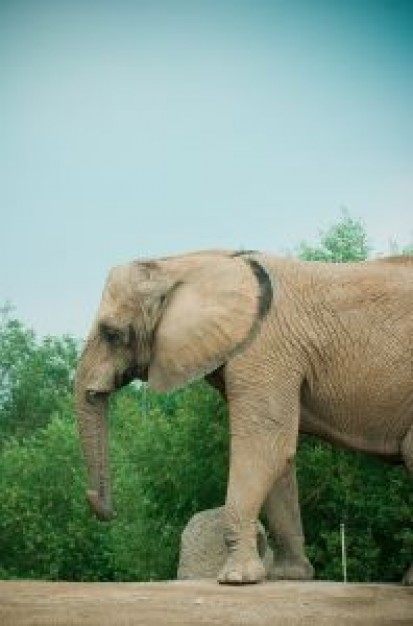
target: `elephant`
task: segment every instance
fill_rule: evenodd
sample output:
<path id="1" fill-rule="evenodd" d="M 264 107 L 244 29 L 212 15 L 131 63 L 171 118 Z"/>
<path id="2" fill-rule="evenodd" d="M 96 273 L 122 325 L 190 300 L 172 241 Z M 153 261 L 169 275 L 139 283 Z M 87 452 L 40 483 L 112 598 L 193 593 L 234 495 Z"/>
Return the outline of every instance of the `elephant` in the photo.
<path id="1" fill-rule="evenodd" d="M 225 508 L 222 506 L 217 508 L 201 511 L 193 515 L 185 527 L 181 535 L 180 553 L 177 574 L 177 579 L 195 579 L 216 578 L 220 569 L 224 564 L 226 556 L 226 548 L 224 540 L 224 530 Z M 268 545 L 266 533 L 262 524 L 258 521 L 256 531 L 257 549 L 269 577 L 271 572 L 273 556 L 271 549 Z"/>
<path id="2" fill-rule="evenodd" d="M 252 251 L 210 250 L 154 259 L 138 260 L 115 267 L 109 272 L 95 320 L 84 347 L 75 376 L 75 401 L 78 426 L 88 474 L 87 500 L 98 518 L 108 521 L 112 514 L 109 473 L 106 410 L 110 394 L 135 379 L 146 381 L 153 390 L 166 393 L 203 377 L 220 391 L 228 405 L 230 428 L 230 462 L 225 509 L 224 536 L 228 557 L 217 577 L 222 584 L 257 583 L 267 575 L 257 551 L 256 521 L 264 504 L 267 512 L 269 528 L 278 545 L 274 576 L 311 578 L 312 568 L 305 554 L 294 461 L 299 433 L 314 434 L 338 446 L 358 450 L 413 469 L 413 257 L 392 257 L 345 264 L 309 262 Z M 404 576 L 404 583 L 413 585 L 413 565 Z"/>

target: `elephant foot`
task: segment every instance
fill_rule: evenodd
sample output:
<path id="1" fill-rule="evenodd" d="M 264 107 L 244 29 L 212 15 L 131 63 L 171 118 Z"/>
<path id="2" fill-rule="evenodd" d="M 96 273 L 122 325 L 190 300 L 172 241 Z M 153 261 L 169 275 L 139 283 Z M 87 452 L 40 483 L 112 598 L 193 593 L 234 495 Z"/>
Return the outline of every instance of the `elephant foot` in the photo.
<path id="1" fill-rule="evenodd" d="M 409 568 L 406 572 L 402 580 L 403 584 L 410 586 L 413 586 L 413 565 L 409 567 Z"/>
<path id="2" fill-rule="evenodd" d="M 258 557 L 251 558 L 243 560 L 240 556 L 233 555 L 229 557 L 218 576 L 218 583 L 232 585 L 253 584 L 263 581 L 266 577 L 266 572 L 263 564 Z"/>
<path id="3" fill-rule="evenodd" d="M 298 560 L 278 560 L 274 558 L 274 561 L 269 571 L 268 576 L 269 580 L 312 580 L 314 576 L 314 569 L 309 560 L 306 558 Z"/>

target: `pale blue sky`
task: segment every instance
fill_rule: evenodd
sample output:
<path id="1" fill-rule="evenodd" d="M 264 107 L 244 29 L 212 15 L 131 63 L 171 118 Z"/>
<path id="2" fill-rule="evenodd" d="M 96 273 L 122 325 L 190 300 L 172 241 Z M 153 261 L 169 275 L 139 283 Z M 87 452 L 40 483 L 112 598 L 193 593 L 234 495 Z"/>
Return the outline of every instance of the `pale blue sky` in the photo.
<path id="1" fill-rule="evenodd" d="M 294 249 L 302 239 L 311 241 L 339 217 L 343 205 L 364 222 L 375 249 L 386 250 L 390 238 L 406 244 L 413 231 L 413 2 L 393 0 L 184 1 L 32 0 L 0 0 L 0 204 L 1 210 L 0 303 L 9 300 L 16 308 L 16 314 L 40 333 L 85 335 L 95 311 L 106 272 L 111 265 L 141 256 L 154 256 L 207 247 L 252 248 L 282 252 Z"/>

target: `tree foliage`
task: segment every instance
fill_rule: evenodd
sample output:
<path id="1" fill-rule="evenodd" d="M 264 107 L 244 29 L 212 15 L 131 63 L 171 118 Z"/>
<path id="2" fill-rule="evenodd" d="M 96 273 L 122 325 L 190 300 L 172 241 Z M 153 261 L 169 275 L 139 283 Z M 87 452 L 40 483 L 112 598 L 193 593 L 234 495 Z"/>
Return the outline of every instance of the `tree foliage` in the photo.
<path id="1" fill-rule="evenodd" d="M 34 332 L 28 329 L 17 319 L 10 317 L 10 313 L 5 308 L 0 319 L 0 444 L 9 435 L 20 437 L 34 432 L 38 427 L 47 425 L 52 414 L 57 411 L 71 393 L 71 383 L 77 356 L 77 344 L 71 337 L 47 337 L 40 341 L 36 339 Z"/>
<path id="2" fill-rule="evenodd" d="M 155 395 L 142 386 L 130 385 L 112 398 L 109 416 L 114 504 L 117 515 L 113 523 L 104 525 L 95 520 L 87 508 L 84 495 L 86 480 L 73 413 L 72 385 L 78 342 L 68 337 L 40 339 L 10 314 L 3 314 L 0 330 L 0 576 L 72 580 L 144 580 L 174 578 L 176 570 L 180 533 L 193 512 L 222 504 L 224 500 L 228 467 L 228 422 L 226 406 L 215 392 L 202 381 L 174 394 Z M 413 531 L 411 527 L 413 504 L 411 482 L 403 468 L 390 467 L 361 455 L 335 449 L 308 436 L 300 442 L 297 464 L 303 515 L 309 555 L 315 563 L 318 578 L 341 579 L 339 523 L 346 522 L 349 579 L 355 581 L 388 581 L 399 580 L 413 553 Z M 300 255 L 309 260 L 347 261 L 364 259 L 367 255 L 367 238 L 362 225 L 345 213 L 340 221 L 321 237 L 320 246 L 301 245 Z"/>
<path id="3" fill-rule="evenodd" d="M 117 571 L 123 580 L 169 579 L 175 577 L 181 531 L 190 517 L 197 511 L 222 504 L 224 499 L 228 459 L 228 439 L 226 410 L 218 395 L 204 383 L 197 383 L 177 393 L 161 397 L 148 392 L 143 388 L 136 390 L 126 390 L 119 394 L 112 411 L 114 475 L 115 505 L 118 515 L 112 530 L 112 537 L 117 547 L 115 559 Z"/>
<path id="4" fill-rule="evenodd" d="M 369 253 L 369 247 L 367 243 L 367 235 L 363 226 L 359 220 L 353 219 L 347 211 L 343 209 L 341 220 L 329 228 L 327 232 L 320 234 L 320 244 L 316 246 L 311 246 L 304 242 L 300 245 L 299 252 L 300 258 L 310 261 L 339 262 L 344 262 L 361 261 L 366 259 Z"/>
<path id="5" fill-rule="evenodd" d="M 111 563 L 112 552 L 106 530 L 88 512 L 84 503 L 84 473 L 80 457 L 78 440 L 71 412 L 54 414 L 47 426 L 38 429 L 36 433 L 25 439 L 10 438 L 5 444 L 0 456 L 0 573 L 7 578 L 22 577 L 29 578 L 75 580 L 105 580 L 114 578 Z"/>
<path id="6" fill-rule="evenodd" d="M 413 530 L 411 526 L 413 505 L 413 495 L 411 487 L 411 479 L 404 468 L 387 465 L 380 461 L 359 453 L 340 450 L 313 438 L 305 437 L 300 443 L 297 461 L 303 519 L 308 542 L 308 553 L 315 567 L 318 578 L 337 580 L 342 580 L 340 524 L 345 523 L 348 564 L 348 576 L 350 581 L 400 581 L 410 562 L 413 551 Z"/>

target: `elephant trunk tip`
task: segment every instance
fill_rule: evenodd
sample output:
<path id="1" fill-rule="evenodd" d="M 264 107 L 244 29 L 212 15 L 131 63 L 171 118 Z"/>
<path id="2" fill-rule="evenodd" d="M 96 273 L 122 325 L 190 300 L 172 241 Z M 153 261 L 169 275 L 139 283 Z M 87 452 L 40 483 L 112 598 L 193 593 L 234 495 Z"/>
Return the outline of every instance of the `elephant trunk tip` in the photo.
<path id="1" fill-rule="evenodd" d="M 112 520 L 114 516 L 110 504 L 106 502 L 101 498 L 96 490 L 87 490 L 87 499 L 92 510 L 96 517 L 101 521 L 107 522 Z"/>

